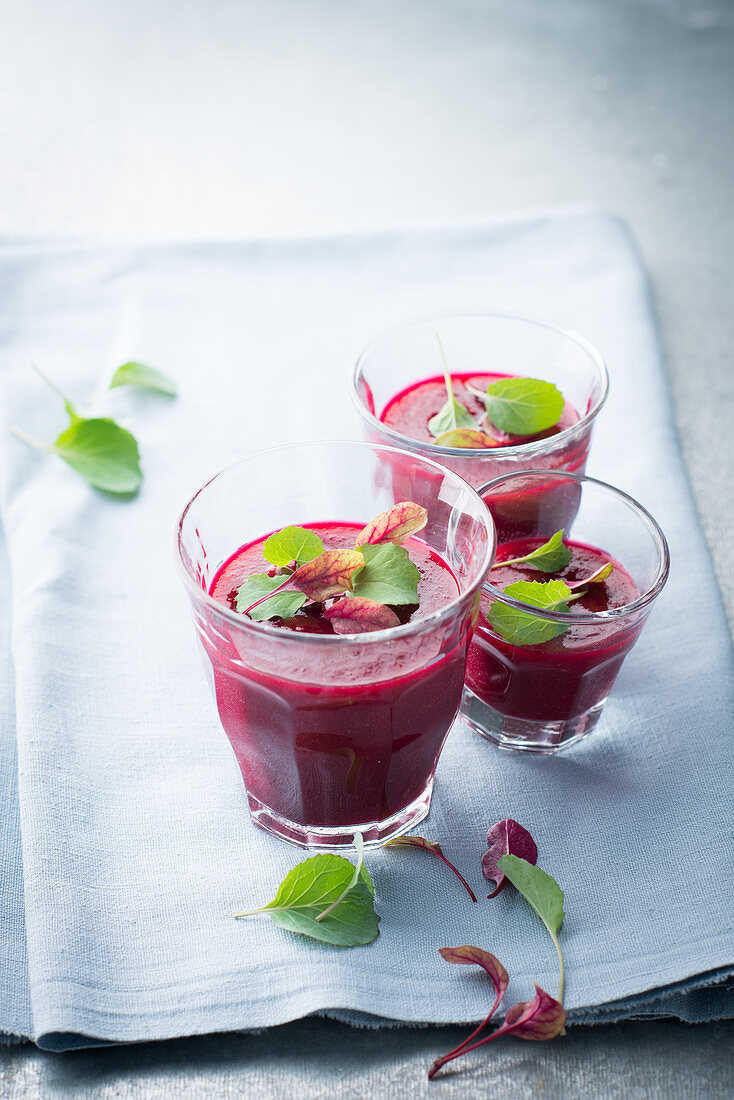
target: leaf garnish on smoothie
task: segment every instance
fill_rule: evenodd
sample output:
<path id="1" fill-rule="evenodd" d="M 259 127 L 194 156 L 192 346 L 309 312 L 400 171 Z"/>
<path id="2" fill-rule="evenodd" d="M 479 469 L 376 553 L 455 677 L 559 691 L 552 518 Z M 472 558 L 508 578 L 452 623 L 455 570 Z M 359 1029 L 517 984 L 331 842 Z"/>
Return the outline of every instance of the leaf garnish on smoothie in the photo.
<path id="1" fill-rule="evenodd" d="M 410 501 L 398 503 L 376 517 L 360 532 L 355 541 L 355 546 L 358 550 L 363 544 L 395 543 L 400 545 L 410 536 L 421 530 L 426 526 L 428 515 L 426 509 Z"/>
<path id="2" fill-rule="evenodd" d="M 545 582 L 531 581 L 520 581 L 509 584 L 503 590 L 504 594 L 532 607 L 547 611 L 568 614 L 570 610 L 569 603 L 587 596 L 588 585 L 605 580 L 613 571 L 613 562 L 607 562 L 590 576 L 570 585 L 560 579 Z M 505 640 L 515 645 L 532 645 L 544 643 L 562 635 L 569 629 L 570 623 L 558 623 L 495 601 L 489 610 L 487 617 L 490 624 Z"/>
<path id="3" fill-rule="evenodd" d="M 335 598 L 337 602 L 320 610 L 321 616 L 337 634 L 363 633 L 400 625 L 401 620 L 391 608 L 417 606 L 420 574 L 405 548 L 399 544 L 424 527 L 427 521 L 426 509 L 406 500 L 374 518 L 358 535 L 356 548 L 324 550 L 322 539 L 310 530 L 293 526 L 274 533 L 263 544 L 263 556 L 277 568 L 277 572 L 252 574 L 236 591 L 235 610 L 257 621 L 276 618 L 289 619 L 308 603 L 322 604 Z"/>
<path id="4" fill-rule="evenodd" d="M 447 431 L 433 440 L 436 445 L 457 448 L 492 448 L 500 445 L 499 441 L 485 432 L 478 430 L 475 425 L 474 430 L 467 428 L 463 428 Z"/>
<path id="5" fill-rule="evenodd" d="M 553 384 L 539 379 L 513 376 L 501 379 L 490 384 L 485 392 L 471 388 L 471 392 L 480 397 L 485 403 L 489 423 L 507 434 L 517 436 L 529 436 L 538 434 L 555 426 L 562 416 L 565 402 L 562 394 Z"/>
<path id="6" fill-rule="evenodd" d="M 477 425 L 473 416 L 454 396 L 453 385 L 442 343 L 438 331 L 436 335 L 443 364 L 443 369 L 447 395 L 447 400 L 443 407 L 428 421 L 428 429 L 437 440 L 446 434 L 461 429 L 476 429 Z"/>
<path id="7" fill-rule="evenodd" d="M 493 564 L 492 569 L 500 568 L 504 566 L 525 563 L 531 564 L 542 572 L 553 573 L 561 570 L 571 561 L 572 552 L 563 542 L 564 529 L 560 529 L 552 535 L 548 541 L 525 555 L 517 557 L 504 559 Z"/>

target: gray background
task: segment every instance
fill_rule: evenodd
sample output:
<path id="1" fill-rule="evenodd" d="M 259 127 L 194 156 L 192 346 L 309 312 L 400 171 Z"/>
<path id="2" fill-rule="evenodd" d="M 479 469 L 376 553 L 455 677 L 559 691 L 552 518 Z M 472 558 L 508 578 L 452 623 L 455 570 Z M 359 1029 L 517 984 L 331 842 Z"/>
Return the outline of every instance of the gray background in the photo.
<path id="1" fill-rule="evenodd" d="M 651 275 L 683 448 L 730 618 L 734 625 L 732 433 L 734 316 L 731 303 L 734 65 L 734 3 L 723 0 L 111 0 L 0 0 L 0 236 L 99 235 L 156 239 L 278 236 L 487 218 L 503 211 L 589 201 L 610 207 L 630 222 Z M 0 1057 L 0 1096 L 166 1096 L 341 1097 L 418 1096 L 569 1097 L 728 1096 L 734 1086 L 733 1024 L 692 1027 L 669 1021 L 572 1030 L 566 1039 L 546 1046 L 508 1041 L 457 1064 L 455 1074 L 428 1088 L 424 1069 L 436 1054 L 459 1041 L 460 1031 L 355 1032 L 327 1022 L 305 1020 L 257 1037 L 231 1036 L 60 1056 L 17 1047 Z"/>

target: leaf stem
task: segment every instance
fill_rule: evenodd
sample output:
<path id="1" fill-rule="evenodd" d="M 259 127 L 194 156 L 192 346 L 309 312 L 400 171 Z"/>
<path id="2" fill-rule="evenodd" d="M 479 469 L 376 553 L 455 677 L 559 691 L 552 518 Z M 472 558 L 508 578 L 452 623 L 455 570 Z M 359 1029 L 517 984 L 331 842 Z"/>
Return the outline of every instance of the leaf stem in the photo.
<path id="1" fill-rule="evenodd" d="M 441 1057 L 435 1060 L 428 1074 L 429 1080 L 433 1078 L 443 1065 L 456 1058 L 489 1042 L 510 1030 L 503 1024 L 488 1036 L 470 1045 L 463 1044 L 456 1048 L 448 1054 Z M 468 1044 L 469 1040 L 465 1041 Z"/>
<path id="2" fill-rule="evenodd" d="M 469 894 L 473 902 L 477 903 L 478 900 L 474 892 L 459 870 L 445 857 L 441 851 L 433 849 L 438 858 L 448 866 L 454 873 L 464 886 Z"/>
<path id="3" fill-rule="evenodd" d="M 49 445 L 34 439 L 17 427 L 11 427 L 10 430 L 16 437 L 28 444 L 39 449 L 48 451 L 51 447 Z"/>
<path id="4" fill-rule="evenodd" d="M 562 1006 L 563 1002 L 565 979 L 565 973 L 564 960 L 558 939 L 555 933 L 550 933 L 558 955 L 560 972 L 559 983 L 558 1001 Z"/>
<path id="5" fill-rule="evenodd" d="M 451 415 L 454 430 L 458 429 L 458 424 L 456 416 L 456 399 L 454 394 L 452 380 L 443 346 L 438 331 L 434 331 L 438 344 L 443 364 L 443 370 L 449 405 L 450 405 Z"/>
<path id="6" fill-rule="evenodd" d="M 54 392 L 59 396 L 64 403 L 70 415 L 77 416 L 75 408 L 66 396 L 53 381 L 44 374 L 38 366 L 35 363 L 30 365 L 42 381 Z"/>

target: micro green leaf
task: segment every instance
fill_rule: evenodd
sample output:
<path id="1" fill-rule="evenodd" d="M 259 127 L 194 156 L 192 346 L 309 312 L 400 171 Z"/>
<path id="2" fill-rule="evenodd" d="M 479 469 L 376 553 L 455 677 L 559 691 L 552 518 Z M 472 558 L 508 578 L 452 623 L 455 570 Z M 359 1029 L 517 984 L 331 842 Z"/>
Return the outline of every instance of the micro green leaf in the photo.
<path id="1" fill-rule="evenodd" d="M 383 604 L 365 598 L 349 596 L 338 600 L 332 605 L 324 610 L 323 617 L 331 622 L 335 633 L 343 635 L 365 633 L 400 626 L 400 620 L 393 610 Z"/>
<path id="2" fill-rule="evenodd" d="M 590 584 L 603 581 L 609 577 L 613 571 L 613 563 L 609 561 L 600 566 L 594 573 L 588 577 L 569 585 L 570 589 L 574 591 L 579 588 L 584 587 Z"/>
<path id="3" fill-rule="evenodd" d="M 116 371 L 110 383 L 110 388 L 129 385 L 170 396 L 174 396 L 178 393 L 175 382 L 156 369 L 137 362 L 131 361 L 120 366 Z"/>
<path id="4" fill-rule="evenodd" d="M 508 853 L 498 860 L 498 868 L 512 883 L 533 908 L 545 925 L 554 943 L 559 958 L 560 974 L 558 1001 L 563 1002 L 564 978 L 564 962 L 557 936 L 564 918 L 563 904 L 564 900 L 563 893 L 555 879 L 540 868 L 524 859 Z"/>
<path id="5" fill-rule="evenodd" d="M 543 619 L 536 615 L 509 606 L 497 600 L 492 604 L 487 616 L 488 622 L 505 640 L 515 645 L 533 645 L 543 643 L 561 635 L 568 629 L 567 625 Z M 550 611 L 568 613 L 568 603 L 584 594 L 573 595 L 568 585 L 560 579 L 546 582 L 521 581 L 505 586 L 504 593 L 533 607 Z"/>
<path id="6" fill-rule="evenodd" d="M 496 956 L 482 949 L 468 945 L 454 948 L 439 948 L 439 952 L 446 961 L 457 964 L 470 965 L 475 964 L 483 968 L 493 983 L 495 991 L 495 1000 L 485 1019 L 481 1021 L 471 1034 L 446 1055 L 436 1060 L 429 1073 L 429 1080 L 448 1061 L 460 1056 L 490 1021 L 500 1003 L 509 983 L 508 973 Z"/>
<path id="7" fill-rule="evenodd" d="M 485 878 L 495 883 L 495 890 L 487 897 L 494 898 L 507 883 L 506 875 L 498 868 L 498 861 L 504 854 L 512 854 L 520 857 L 535 865 L 537 859 L 537 848 L 531 834 L 516 821 L 508 818 L 500 821 L 491 826 L 487 834 L 488 851 L 482 857 L 482 868 Z"/>
<path id="8" fill-rule="evenodd" d="M 268 561 L 277 566 L 284 567 L 292 563 L 303 564 L 314 559 L 324 551 L 323 540 L 313 531 L 295 526 L 289 526 L 269 536 L 263 546 L 263 555 Z"/>
<path id="9" fill-rule="evenodd" d="M 551 573 L 562 570 L 571 560 L 572 552 L 563 542 L 564 529 L 560 529 L 552 535 L 549 540 L 526 555 L 514 558 L 506 559 L 500 562 L 495 562 L 492 569 L 512 564 L 526 563 L 531 564 L 542 572 Z"/>
<path id="10" fill-rule="evenodd" d="M 443 407 L 428 422 L 428 429 L 434 437 L 439 437 L 448 432 L 458 429 L 476 427 L 475 419 L 461 403 L 457 401 L 454 394 L 452 381 L 441 340 L 437 331 L 436 335 L 443 364 L 443 370 L 447 394 L 447 400 Z"/>
<path id="11" fill-rule="evenodd" d="M 262 621 L 273 618 L 288 618 L 295 614 L 306 602 L 305 593 L 298 591 L 282 591 L 282 578 L 278 576 L 271 577 L 264 573 L 251 575 L 239 588 L 235 600 L 235 607 L 238 613 L 246 613 L 255 621 Z M 277 594 L 267 597 L 278 589 Z"/>
<path id="12" fill-rule="evenodd" d="M 490 977 L 495 989 L 496 1001 L 489 1015 L 490 1018 L 497 1009 L 509 983 L 509 976 L 504 966 L 493 954 L 485 950 L 469 945 L 464 945 L 454 948 L 439 948 L 439 952 L 446 961 L 456 964 L 469 965 L 480 965 Z"/>
<path id="13" fill-rule="evenodd" d="M 396 504 L 376 517 L 359 533 L 354 545 L 358 549 L 365 544 L 393 543 L 400 545 L 410 536 L 425 528 L 427 521 L 427 510 L 410 500 Z"/>
<path id="14" fill-rule="evenodd" d="M 566 1015 L 561 1003 L 550 996 L 535 983 L 536 994 L 532 1001 L 519 1003 L 508 1009 L 503 1024 L 488 1036 L 473 1041 L 490 1021 L 499 1004 L 507 985 L 507 973 L 501 963 L 490 953 L 470 946 L 453 949 L 440 949 L 443 957 L 452 962 L 475 962 L 486 970 L 495 985 L 496 999 L 488 1015 L 466 1039 L 451 1051 L 435 1060 L 428 1073 L 429 1079 L 433 1079 L 443 1065 L 504 1035 L 511 1034 L 524 1040 L 541 1041 L 554 1038 L 563 1032 Z"/>
<path id="15" fill-rule="evenodd" d="M 367 869 L 359 858 L 357 868 L 348 860 L 332 852 L 310 857 L 293 868 L 285 877 L 272 901 L 265 906 L 237 914 L 236 919 L 262 913 L 269 914 L 274 923 L 290 931 L 332 944 L 345 947 L 363 945 L 372 942 L 378 934 L 379 918 L 374 910 L 374 888 Z"/>
<path id="16" fill-rule="evenodd" d="M 476 429 L 459 428 L 446 431 L 436 437 L 433 441 L 435 445 L 440 446 L 459 448 L 490 448 L 500 446 L 500 441 L 484 432 Z"/>
<path id="17" fill-rule="evenodd" d="M 304 592 L 310 600 L 321 601 L 343 593 L 351 588 L 356 570 L 360 570 L 367 558 L 357 550 L 339 549 L 325 551 L 296 569 L 286 582 L 289 586 Z"/>
<path id="18" fill-rule="evenodd" d="M 432 842 L 420 836 L 412 835 L 408 836 L 398 836 L 387 841 L 384 847 L 413 847 L 432 852 L 440 860 L 450 868 L 466 889 L 472 901 L 476 903 L 478 899 L 468 883 L 455 866 L 446 858 L 437 842 Z M 441 949 L 442 954 L 449 949 Z M 451 961 L 459 961 L 453 959 Z"/>
<path id="19" fill-rule="evenodd" d="M 549 429 L 557 423 L 563 413 L 564 399 L 560 391 L 552 384 L 542 380 L 522 377 L 507 377 L 489 385 L 483 397 L 490 422 L 502 431 L 512 435 L 533 435 Z"/>
<path id="20" fill-rule="evenodd" d="M 493 1038 L 500 1034 L 512 1034 L 519 1038 L 532 1041 L 545 1041 L 556 1037 L 562 1033 L 565 1025 L 566 1013 L 560 1001 L 553 998 L 535 982 L 536 996 L 530 1002 L 521 1002 L 508 1009 L 503 1025 L 494 1034 Z"/>
<path id="21" fill-rule="evenodd" d="M 360 548 L 364 561 L 364 566 L 354 573 L 352 580 L 352 590 L 354 595 L 381 603 L 392 605 L 418 604 L 417 588 L 420 577 L 418 570 L 403 547 L 390 543 L 381 543 L 377 545 L 365 544 Z"/>

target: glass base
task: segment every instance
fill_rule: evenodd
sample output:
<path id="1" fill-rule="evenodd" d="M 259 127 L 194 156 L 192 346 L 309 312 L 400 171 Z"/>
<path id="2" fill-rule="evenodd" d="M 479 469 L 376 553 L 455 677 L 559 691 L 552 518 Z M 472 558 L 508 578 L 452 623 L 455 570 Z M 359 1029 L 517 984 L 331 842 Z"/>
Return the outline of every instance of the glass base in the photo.
<path id="1" fill-rule="evenodd" d="M 248 799 L 251 817 L 254 824 L 275 836 L 299 847 L 330 850 L 353 847 L 355 832 L 359 831 L 363 836 L 365 848 L 375 848 L 383 845 L 386 841 L 409 831 L 428 815 L 433 785 L 432 779 L 422 794 L 408 806 L 389 818 L 378 822 L 357 823 L 353 825 L 326 827 L 301 825 L 285 818 L 248 793 Z"/>
<path id="2" fill-rule="evenodd" d="M 469 689 L 464 687 L 460 714 L 473 730 L 500 748 L 543 754 L 552 754 L 577 743 L 588 735 L 596 724 L 605 703 L 606 698 L 581 715 L 566 720 L 552 721 L 531 720 L 504 715 L 483 702 Z"/>

